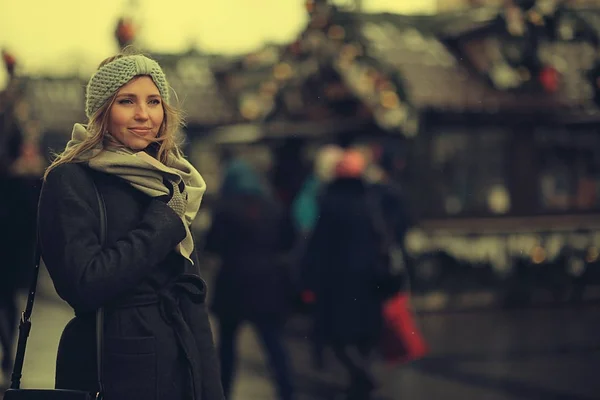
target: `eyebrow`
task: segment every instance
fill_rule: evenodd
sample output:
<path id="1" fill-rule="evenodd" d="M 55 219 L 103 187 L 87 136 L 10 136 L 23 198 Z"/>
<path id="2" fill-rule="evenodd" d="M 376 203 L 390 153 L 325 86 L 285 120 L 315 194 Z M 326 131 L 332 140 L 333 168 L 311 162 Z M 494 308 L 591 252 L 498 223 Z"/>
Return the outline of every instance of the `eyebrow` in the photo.
<path id="1" fill-rule="evenodd" d="M 116 96 L 118 97 L 131 97 L 135 98 L 139 97 L 136 94 L 132 93 L 121 93 Z M 158 98 L 162 97 L 158 94 L 152 94 L 146 97 L 153 98 Z"/>

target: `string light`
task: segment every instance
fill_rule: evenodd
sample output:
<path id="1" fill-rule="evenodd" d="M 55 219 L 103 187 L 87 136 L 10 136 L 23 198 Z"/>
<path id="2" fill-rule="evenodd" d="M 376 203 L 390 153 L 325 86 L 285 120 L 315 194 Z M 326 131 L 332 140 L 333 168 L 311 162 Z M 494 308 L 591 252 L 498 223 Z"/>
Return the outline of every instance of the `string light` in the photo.
<path id="1" fill-rule="evenodd" d="M 345 32 L 344 28 L 338 25 L 333 25 L 335 26 L 330 27 L 328 31 L 328 37 L 333 40 L 343 40 L 345 36 Z"/>
<path id="2" fill-rule="evenodd" d="M 256 120 L 260 115 L 262 113 L 257 100 L 253 98 L 248 98 L 243 100 L 240 108 L 240 112 L 242 116 L 248 120 Z"/>
<path id="3" fill-rule="evenodd" d="M 540 82 L 546 91 L 550 93 L 553 93 L 557 91 L 559 87 L 559 74 L 557 70 L 551 67 L 544 67 L 541 71 L 539 77 Z"/>
<path id="4" fill-rule="evenodd" d="M 544 19 L 541 14 L 536 11 L 531 10 L 533 11 L 528 12 L 528 18 L 530 22 L 537 26 L 543 26 L 545 23 Z"/>
<path id="5" fill-rule="evenodd" d="M 272 96 L 277 92 L 278 88 L 278 86 L 276 82 L 271 81 L 267 81 L 267 82 L 262 83 L 260 89 L 261 94 L 266 94 Z"/>
<path id="6" fill-rule="evenodd" d="M 313 0 L 307 0 L 305 3 L 305 9 L 306 9 L 308 13 L 313 13 L 315 10 L 315 1 Z"/>
<path id="7" fill-rule="evenodd" d="M 389 109 L 397 108 L 399 106 L 400 102 L 398 97 L 396 93 L 392 91 L 388 90 L 385 90 L 380 93 L 380 102 L 383 107 Z"/>
<path id="8" fill-rule="evenodd" d="M 289 64 L 285 63 L 279 63 L 274 67 L 273 74 L 274 72 L 274 77 L 279 80 L 284 80 L 289 79 L 293 74 L 293 70 L 292 68 Z"/>

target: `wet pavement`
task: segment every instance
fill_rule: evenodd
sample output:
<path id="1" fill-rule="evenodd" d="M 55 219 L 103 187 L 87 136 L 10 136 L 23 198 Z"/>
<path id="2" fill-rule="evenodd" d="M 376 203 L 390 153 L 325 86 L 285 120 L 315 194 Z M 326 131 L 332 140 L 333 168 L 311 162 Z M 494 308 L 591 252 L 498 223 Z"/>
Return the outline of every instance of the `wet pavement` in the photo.
<path id="1" fill-rule="evenodd" d="M 423 314 L 419 316 L 419 322 L 432 350 L 427 358 L 411 364 L 389 369 L 379 361 L 374 359 L 374 368 L 382 386 L 375 399 L 409 399 L 413 400 L 458 399 L 512 400 L 521 399 L 562 399 L 583 400 L 600 399 L 600 305 L 589 306 L 533 309 L 516 311 L 480 311 L 476 312 Z M 72 316 L 72 311 L 54 295 L 46 275 L 40 281 L 42 295 L 34 308 L 33 327 L 29 341 L 22 384 L 26 388 L 52 388 L 57 343 L 63 327 Z M 314 370 L 310 358 L 310 344 L 306 336 L 308 323 L 303 317 L 295 317 L 288 325 L 287 343 L 292 355 L 294 378 L 299 400 L 318 399 L 339 399 L 345 385 L 345 375 L 329 356 L 326 370 Z M 239 369 L 232 400 L 276 400 L 265 359 L 251 326 L 247 326 L 242 331 L 238 345 L 240 353 Z"/>

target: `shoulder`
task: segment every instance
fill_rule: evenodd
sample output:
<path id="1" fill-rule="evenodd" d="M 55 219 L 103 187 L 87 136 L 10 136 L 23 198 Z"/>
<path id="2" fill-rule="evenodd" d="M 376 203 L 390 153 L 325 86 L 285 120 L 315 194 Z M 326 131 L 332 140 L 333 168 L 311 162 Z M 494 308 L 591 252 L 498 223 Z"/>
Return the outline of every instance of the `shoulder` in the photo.
<path id="1" fill-rule="evenodd" d="M 85 197 L 89 194 L 93 195 L 94 191 L 93 186 L 94 184 L 90 169 L 86 165 L 78 163 L 66 163 L 53 168 L 48 174 L 43 184 L 42 193 L 45 196 L 52 196 L 55 194 L 60 194 L 60 197 Z"/>
<path id="2" fill-rule="evenodd" d="M 68 185 L 85 184 L 91 182 L 92 180 L 89 170 L 89 167 L 79 163 L 65 163 L 54 168 L 49 172 L 45 182 L 46 185 Z"/>
<path id="3" fill-rule="evenodd" d="M 51 170 L 43 183 L 38 206 L 38 219 L 41 234 L 45 235 L 47 241 L 52 234 L 55 224 L 60 224 L 63 217 L 68 216 L 71 221 L 76 220 L 84 221 L 91 215 L 96 214 L 96 200 L 93 179 L 84 166 L 73 163 L 59 165 Z"/>

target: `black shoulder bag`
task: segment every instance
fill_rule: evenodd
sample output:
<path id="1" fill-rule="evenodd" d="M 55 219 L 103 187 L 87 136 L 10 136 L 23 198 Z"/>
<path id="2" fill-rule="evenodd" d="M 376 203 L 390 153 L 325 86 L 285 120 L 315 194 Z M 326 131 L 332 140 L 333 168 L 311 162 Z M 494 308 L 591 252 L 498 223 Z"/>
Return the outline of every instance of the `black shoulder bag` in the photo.
<path id="1" fill-rule="evenodd" d="M 96 344 L 97 350 L 97 364 L 99 391 L 98 393 L 91 393 L 83 391 L 74 390 L 52 389 L 21 389 L 20 385 L 27 341 L 31 328 L 31 319 L 36 291 L 41 255 L 41 249 L 38 237 L 36 247 L 34 269 L 25 310 L 22 314 L 19 326 L 19 334 L 17 350 L 12 374 L 10 388 L 4 393 L 4 400 L 101 400 L 103 397 L 103 389 L 101 376 L 102 366 L 103 330 L 103 322 L 104 316 L 102 308 L 98 309 L 97 314 Z M 101 243 L 105 243 L 106 239 L 106 216 L 105 205 L 102 196 L 94 183 L 94 185 L 100 212 L 100 225 Z"/>

